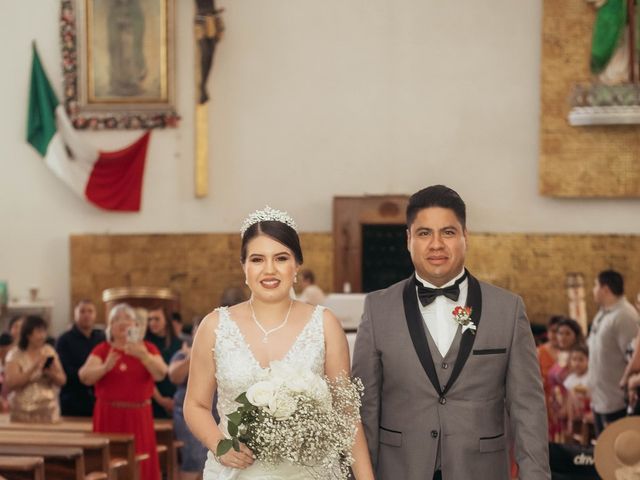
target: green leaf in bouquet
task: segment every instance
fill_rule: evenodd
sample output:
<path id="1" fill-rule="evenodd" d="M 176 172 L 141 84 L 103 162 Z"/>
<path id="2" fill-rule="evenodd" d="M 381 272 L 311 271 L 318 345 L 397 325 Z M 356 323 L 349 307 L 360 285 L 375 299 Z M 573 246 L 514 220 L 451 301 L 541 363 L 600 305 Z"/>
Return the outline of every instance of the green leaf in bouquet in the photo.
<path id="1" fill-rule="evenodd" d="M 244 405 L 247 406 L 251 405 L 246 395 L 246 392 L 245 392 L 241 394 L 235 399 L 235 401 Z"/>
<path id="2" fill-rule="evenodd" d="M 232 444 L 235 451 L 238 452 L 240 451 L 240 444 L 238 438 L 233 438 L 232 441 L 233 442 Z"/>
<path id="3" fill-rule="evenodd" d="M 216 449 L 216 454 L 218 457 L 223 455 L 229 451 L 233 445 L 233 444 L 232 440 L 228 439 L 224 439 L 219 442 Z"/>
<path id="4" fill-rule="evenodd" d="M 229 420 L 227 427 L 229 434 L 233 437 L 237 437 L 238 433 L 238 426 L 237 424 L 230 421 Z"/>
<path id="5" fill-rule="evenodd" d="M 236 425 L 236 427 L 240 425 L 242 418 L 241 412 L 239 410 L 232 413 L 227 416 L 229 424 L 230 423 L 232 423 Z M 235 433 L 231 435 L 235 436 Z"/>

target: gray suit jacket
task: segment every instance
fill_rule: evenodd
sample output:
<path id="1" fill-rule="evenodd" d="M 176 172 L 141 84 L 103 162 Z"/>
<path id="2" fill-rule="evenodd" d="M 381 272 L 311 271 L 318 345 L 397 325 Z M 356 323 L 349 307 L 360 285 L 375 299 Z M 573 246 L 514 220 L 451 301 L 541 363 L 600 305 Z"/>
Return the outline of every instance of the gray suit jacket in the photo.
<path id="1" fill-rule="evenodd" d="M 533 338 L 521 298 L 507 291 L 477 280 L 469 274 L 467 305 L 472 307 L 472 319 L 477 326 L 476 334 L 468 330 L 461 336 L 458 354 L 450 372 L 440 377 L 449 379 L 443 386 L 437 370 L 449 366 L 434 364 L 418 303 L 413 276 L 386 289 L 368 295 L 354 350 L 353 374 L 361 378 L 365 387 L 362 409 L 362 419 L 377 479 L 431 480 L 438 458 L 445 480 L 464 480 L 476 478 L 495 480 L 509 479 L 507 434 L 515 439 L 515 457 L 520 469 L 520 480 L 550 480 L 547 438 L 547 420 L 540 372 Z"/>

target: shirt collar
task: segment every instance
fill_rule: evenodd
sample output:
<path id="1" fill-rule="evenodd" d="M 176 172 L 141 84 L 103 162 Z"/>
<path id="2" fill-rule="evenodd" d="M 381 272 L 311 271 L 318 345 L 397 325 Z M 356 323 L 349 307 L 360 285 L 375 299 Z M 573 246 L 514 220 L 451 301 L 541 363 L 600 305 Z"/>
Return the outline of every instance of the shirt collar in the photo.
<path id="1" fill-rule="evenodd" d="M 616 310 L 621 307 L 621 305 L 624 303 L 625 297 L 623 296 L 619 298 L 619 300 L 612 304 L 607 307 L 601 307 L 602 311 L 606 314 L 610 313 L 615 310 Z"/>
<path id="2" fill-rule="evenodd" d="M 464 267 L 458 275 L 442 286 L 438 287 L 421 278 L 417 272 L 415 272 L 416 279 L 424 286 L 428 288 L 444 288 L 454 284 L 458 279 L 462 277 L 465 271 Z M 467 282 L 468 278 L 461 283 L 461 286 Z"/>

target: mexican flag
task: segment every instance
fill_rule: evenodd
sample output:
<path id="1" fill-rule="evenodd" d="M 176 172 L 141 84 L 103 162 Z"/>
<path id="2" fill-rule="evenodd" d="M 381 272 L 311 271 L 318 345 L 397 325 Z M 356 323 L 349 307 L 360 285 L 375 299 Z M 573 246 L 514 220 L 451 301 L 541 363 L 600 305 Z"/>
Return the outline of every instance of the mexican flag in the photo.
<path id="1" fill-rule="evenodd" d="M 121 211 L 139 211 L 146 154 L 150 133 L 148 132 L 130 146 L 118 151 L 102 152 L 82 139 L 72 125 L 63 106 L 59 104 L 58 100 L 45 73 L 34 44 L 29 98 L 29 104 L 27 128 L 27 140 L 44 158 L 46 165 L 77 194 L 103 209 Z"/>

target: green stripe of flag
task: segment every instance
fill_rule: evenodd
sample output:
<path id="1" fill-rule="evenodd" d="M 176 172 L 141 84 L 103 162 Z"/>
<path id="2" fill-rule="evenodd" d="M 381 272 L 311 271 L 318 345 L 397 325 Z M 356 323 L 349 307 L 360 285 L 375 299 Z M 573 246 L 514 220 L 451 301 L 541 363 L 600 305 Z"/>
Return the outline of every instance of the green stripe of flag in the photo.
<path id="1" fill-rule="evenodd" d="M 56 132 L 55 110 L 59 103 L 43 68 L 34 42 L 33 49 L 33 55 L 29 96 L 29 104 L 27 126 L 27 141 L 43 156 L 45 156 L 49 142 Z"/>

